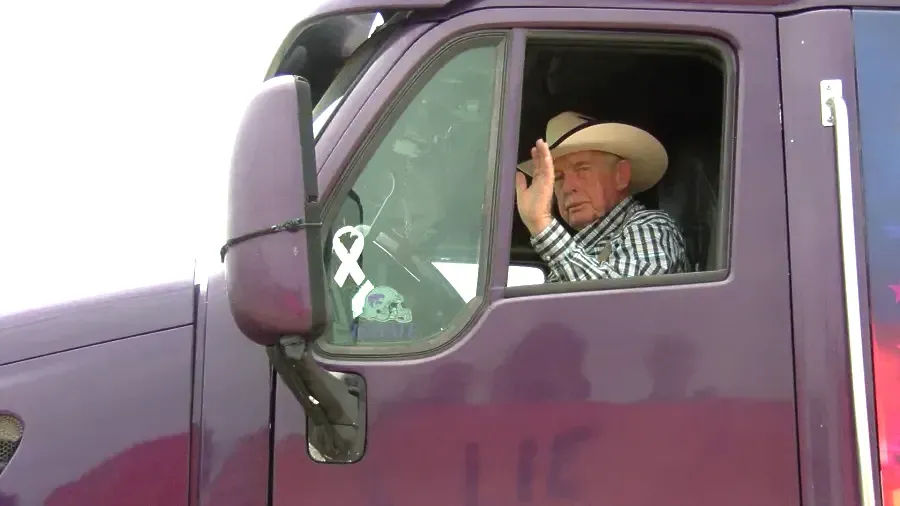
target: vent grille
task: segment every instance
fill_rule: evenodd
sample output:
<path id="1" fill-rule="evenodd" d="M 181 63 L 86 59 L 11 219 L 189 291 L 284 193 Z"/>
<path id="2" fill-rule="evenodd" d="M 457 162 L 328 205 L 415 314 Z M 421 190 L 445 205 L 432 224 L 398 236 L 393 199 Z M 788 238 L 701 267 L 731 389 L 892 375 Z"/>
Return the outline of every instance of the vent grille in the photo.
<path id="1" fill-rule="evenodd" d="M 0 414 L 0 473 L 7 466 L 20 443 L 23 432 L 23 426 L 20 420 L 12 415 L 4 414 Z"/>

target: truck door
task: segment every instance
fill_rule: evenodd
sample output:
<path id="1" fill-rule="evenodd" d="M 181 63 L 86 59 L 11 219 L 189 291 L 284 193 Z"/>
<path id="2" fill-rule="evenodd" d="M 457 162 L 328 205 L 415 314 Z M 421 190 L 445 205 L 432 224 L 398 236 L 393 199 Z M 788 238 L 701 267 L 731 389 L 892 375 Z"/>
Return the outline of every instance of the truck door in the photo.
<path id="1" fill-rule="evenodd" d="M 367 97 L 352 122 L 329 125 L 321 135 L 338 143 L 320 168 L 319 187 L 324 189 L 327 281 L 335 323 L 316 344 L 316 355 L 327 369 L 360 375 L 368 418 L 364 455 L 355 462 L 324 462 L 308 443 L 304 412 L 280 379 L 276 391 L 273 503 L 352 505 L 674 504 L 799 505 L 790 285 L 776 17 L 766 14 L 599 9 L 567 2 L 567 8 L 490 8 L 458 13 L 423 34 L 374 88 L 353 88 L 347 101 Z M 690 264 L 683 273 L 547 284 L 545 263 L 534 253 L 515 210 L 514 173 L 552 116 L 565 109 L 641 126 L 660 138 L 669 153 L 669 173 L 657 187 L 634 198 L 669 213 L 682 227 Z"/>
<path id="2" fill-rule="evenodd" d="M 796 364 L 797 403 L 803 504 L 873 504 L 896 505 L 900 501 L 897 459 L 897 356 L 900 277 L 897 218 L 900 214 L 900 173 L 896 170 L 900 77 L 896 65 L 888 65 L 899 43 L 900 14 L 896 10 L 824 9 L 781 17 L 779 24 L 786 170 L 787 177 Z M 846 109 L 827 103 L 834 98 L 846 104 Z"/>

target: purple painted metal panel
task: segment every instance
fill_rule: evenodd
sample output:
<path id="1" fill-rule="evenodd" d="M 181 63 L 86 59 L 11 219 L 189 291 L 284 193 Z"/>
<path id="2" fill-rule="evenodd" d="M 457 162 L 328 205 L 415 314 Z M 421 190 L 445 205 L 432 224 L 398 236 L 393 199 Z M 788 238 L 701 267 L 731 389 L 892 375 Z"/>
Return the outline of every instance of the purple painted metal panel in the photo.
<path id="1" fill-rule="evenodd" d="M 313 18 L 355 12 L 371 12 L 383 10 L 393 10 L 418 9 L 423 8 L 430 9 L 444 7 L 455 0 L 327 0 L 319 3 L 313 11 L 310 17 Z"/>
<path id="2" fill-rule="evenodd" d="M 855 79 L 852 24 L 849 9 L 798 14 L 780 20 L 783 109 L 790 231 L 791 270 L 793 298 L 799 440 L 801 451 L 801 472 L 804 504 L 824 505 L 856 504 L 858 499 L 853 428 L 848 378 L 850 374 L 844 321 L 835 153 L 833 129 L 821 126 L 819 82 L 824 79 L 841 79 L 851 119 L 851 147 L 858 147 Z M 857 226 L 859 261 L 865 262 L 864 226 Z M 859 157 L 856 153 L 853 161 L 855 186 L 860 192 Z M 865 308 L 862 325 L 868 327 L 868 312 Z M 861 198 L 857 192 L 858 214 L 862 213 Z M 862 298 L 863 308 L 868 307 L 865 294 Z M 866 290 L 866 283 L 862 279 L 861 290 Z"/>
<path id="3" fill-rule="evenodd" d="M 320 174 L 320 187 L 330 187 L 386 105 L 396 86 L 408 78 L 422 59 L 451 37 L 476 27 L 533 27 L 677 30 L 719 35 L 735 43 L 740 67 L 732 271 L 726 281 L 714 283 L 526 297 L 494 302 L 454 347 L 425 362 L 333 363 L 329 367 L 363 374 L 370 390 L 367 455 L 356 465 L 316 465 L 307 457 L 303 411 L 285 387 L 277 390 L 274 505 L 285 506 L 302 497 L 312 503 L 351 504 L 474 504 L 477 499 L 495 504 L 529 495 L 535 476 L 547 477 L 544 504 L 655 503 L 720 504 L 724 497 L 732 504 L 799 504 L 794 407 L 785 190 L 780 131 L 776 28 L 773 16 L 585 9 L 497 9 L 464 15 L 446 22 L 419 39 L 366 102 L 352 124 L 331 125 L 347 130 Z M 561 486 L 553 466 L 559 463 L 556 443 L 583 436 L 588 446 L 566 473 L 587 472 L 581 491 Z M 499 192 L 511 195 L 517 130 L 503 130 L 501 165 L 508 173 Z M 503 202 L 495 223 L 509 223 L 513 202 Z M 540 471 L 522 464 L 522 451 L 531 452 Z M 508 258 L 508 242 L 496 241 L 497 258 Z M 528 437 L 553 443 L 549 450 Z"/>
<path id="4" fill-rule="evenodd" d="M 199 505 L 220 506 L 265 506 L 269 474 L 269 424 L 272 381 L 269 363 L 263 348 L 249 340 L 239 331 L 231 315 L 225 288 L 224 274 L 217 272 L 210 276 L 205 307 L 206 314 L 205 351 L 202 370 L 197 370 L 198 380 L 202 382 L 202 410 L 200 452 L 196 475 Z"/>
<path id="5" fill-rule="evenodd" d="M 436 15 L 449 15 L 453 13 L 493 7 L 516 7 L 575 8 L 579 7 L 621 9 L 663 9 L 683 11 L 694 11 L 698 10 L 724 12 L 787 12 L 847 5 L 889 8 L 900 8 L 900 4 L 895 0 L 857 0 L 853 1 L 833 0 L 559 0 L 549 3 L 545 0 L 466 0 L 451 3 L 444 9 L 434 11 Z"/>
<path id="6" fill-rule="evenodd" d="M 183 280 L 150 287 L 144 287 L 131 290 L 10 315 L 0 318 L 0 365 L 122 338 L 193 323 L 194 287 L 192 278 L 187 276 Z"/>
<path id="7" fill-rule="evenodd" d="M 518 149 L 523 93 L 520 84 L 505 88 L 503 115 L 500 126 L 501 135 L 498 144 L 501 153 L 516 153 Z M 506 77 L 507 81 L 513 83 L 523 83 L 524 74 L 526 29 L 514 29 L 508 43 Z M 500 298 L 508 283 L 509 248 L 493 248 L 491 258 L 491 265 L 497 266 L 490 273 L 488 300 L 494 300 Z M 494 223 L 494 243 L 504 245 L 511 244 L 513 221 L 513 213 L 501 213 Z M 515 198 L 515 188 L 505 185 L 498 188 L 497 200 L 501 209 L 505 207 L 504 203 L 513 202 Z"/>
<path id="8" fill-rule="evenodd" d="M 19 506 L 40 504 L 50 506 L 186 505 L 188 468 L 193 327 L 188 326 L 11 364 L 0 369 L 0 408 L 20 416 L 25 426 L 22 443 L 9 465 L 0 477 L 0 495 L 17 496 Z"/>
<path id="9" fill-rule="evenodd" d="M 442 7 L 464 10 L 486 6 L 505 5 L 511 7 L 546 6 L 551 8 L 562 7 L 636 8 L 663 8 L 680 10 L 689 9 L 718 10 L 744 10 L 748 9 L 771 10 L 801 10 L 849 5 L 894 8 L 900 7 L 896 0 L 857 0 L 848 2 L 839 0 L 655 0 L 559 0 L 549 3 L 545 0 L 485 0 L 481 1 L 461 0 L 326 0 L 319 5 L 311 16 L 317 17 L 343 13 L 389 9 L 438 9 Z"/>

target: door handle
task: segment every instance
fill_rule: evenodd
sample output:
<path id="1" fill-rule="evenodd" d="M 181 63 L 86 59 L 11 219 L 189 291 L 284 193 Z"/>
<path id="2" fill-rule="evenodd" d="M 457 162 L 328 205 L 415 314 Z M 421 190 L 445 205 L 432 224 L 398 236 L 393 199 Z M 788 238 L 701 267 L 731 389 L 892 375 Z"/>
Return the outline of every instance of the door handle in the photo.
<path id="1" fill-rule="evenodd" d="M 820 93 L 822 105 L 822 124 L 834 128 L 839 210 L 840 236 L 844 287 L 843 292 L 845 306 L 851 378 L 851 388 L 858 462 L 858 473 L 861 504 L 867 506 L 876 506 L 875 479 L 872 463 L 874 458 L 871 445 L 869 411 L 866 375 L 864 359 L 865 353 L 862 327 L 853 196 L 849 118 L 848 108 L 842 94 L 842 81 L 837 79 L 820 81 Z"/>

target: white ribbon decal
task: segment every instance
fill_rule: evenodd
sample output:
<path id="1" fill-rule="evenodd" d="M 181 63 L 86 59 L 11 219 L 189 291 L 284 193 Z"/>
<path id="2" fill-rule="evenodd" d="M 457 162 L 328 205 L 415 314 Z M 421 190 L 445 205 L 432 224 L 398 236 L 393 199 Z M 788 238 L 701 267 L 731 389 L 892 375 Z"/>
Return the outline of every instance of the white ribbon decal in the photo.
<path id="1" fill-rule="evenodd" d="M 354 226 L 345 226 L 337 231 L 333 239 L 333 250 L 336 256 L 341 262 L 334 276 L 334 281 L 342 288 L 346 282 L 348 277 L 352 278 L 355 283 L 360 289 L 351 301 L 353 316 L 356 317 L 361 314 L 366 295 L 374 288 L 371 282 L 367 280 L 364 272 L 358 262 L 364 248 L 364 234 Z M 348 250 L 339 239 L 348 233 L 355 239 Z"/>
<path id="2" fill-rule="evenodd" d="M 337 257 L 341 262 L 337 271 L 334 277 L 335 282 L 341 287 L 345 284 L 348 277 L 352 277 L 354 282 L 358 285 L 362 284 L 366 277 L 358 262 L 364 248 L 364 238 L 361 232 L 354 227 L 350 226 L 346 226 L 337 231 L 333 239 L 333 251 Z M 341 241 L 341 237 L 349 233 L 355 239 L 348 250 Z"/>

